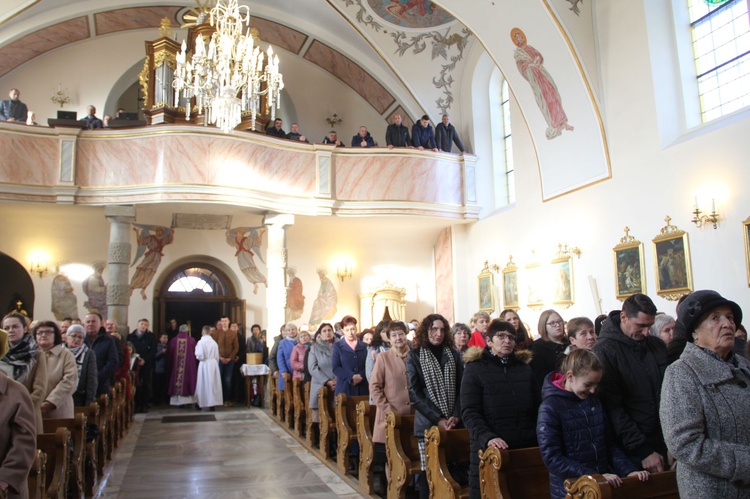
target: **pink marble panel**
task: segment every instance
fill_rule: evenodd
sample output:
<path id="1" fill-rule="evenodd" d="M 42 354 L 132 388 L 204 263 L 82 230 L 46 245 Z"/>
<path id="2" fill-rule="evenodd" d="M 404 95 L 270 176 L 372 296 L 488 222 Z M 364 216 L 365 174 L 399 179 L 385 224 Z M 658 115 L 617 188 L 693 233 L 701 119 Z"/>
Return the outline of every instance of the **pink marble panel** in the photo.
<path id="1" fill-rule="evenodd" d="M 365 70 L 353 61 L 334 49 L 316 40 L 310 46 L 305 54 L 304 58 L 318 65 L 350 86 L 381 114 L 385 112 L 395 101 L 394 97 L 376 80 Z"/>
<path id="2" fill-rule="evenodd" d="M 153 28 L 159 28 L 162 18 L 169 18 L 175 26 L 179 25 L 176 19 L 176 16 L 181 7 L 169 6 L 150 6 L 148 7 L 140 7 L 120 9 L 97 13 L 94 16 L 95 30 L 97 35 L 101 35 L 109 33 L 134 29 Z"/>
<path id="3" fill-rule="evenodd" d="M 40 29 L 14 41 L 0 48 L 0 77 L 26 62 L 46 52 L 68 44 L 88 38 L 90 34 L 87 15 L 72 19 Z"/>
<path id="4" fill-rule="evenodd" d="M 250 142 L 227 139 L 215 139 L 211 144 L 208 183 L 216 185 L 226 185 L 282 194 L 311 195 L 315 194 L 316 170 L 315 154 L 310 146 L 309 151 L 287 150 Z"/>
<path id="5" fill-rule="evenodd" d="M 2 151 L 2 158 L 0 162 L 0 182 L 7 183 L 31 185 L 53 185 L 58 184 L 60 156 L 59 150 L 60 146 L 58 138 L 53 136 L 31 136 L 9 133 L 0 133 L 0 151 Z"/>
<path id="6" fill-rule="evenodd" d="M 251 17 L 250 27 L 257 29 L 261 40 L 274 46 L 280 47 L 293 53 L 298 54 L 302 48 L 307 39 L 307 35 L 288 27 L 266 19 L 255 17 Z"/>
<path id="7" fill-rule="evenodd" d="M 336 198 L 344 200 L 402 200 L 462 205 L 462 187 L 460 163 L 438 159 L 428 159 L 424 155 L 400 156 L 383 154 L 365 155 L 337 155 L 335 174 Z"/>
<path id="8" fill-rule="evenodd" d="M 451 227 L 447 227 L 440 232 L 437 238 L 434 248 L 435 268 L 436 290 L 436 311 L 447 319 L 449 323 L 454 323 L 454 297 L 453 282 L 452 247 L 452 231 Z"/>

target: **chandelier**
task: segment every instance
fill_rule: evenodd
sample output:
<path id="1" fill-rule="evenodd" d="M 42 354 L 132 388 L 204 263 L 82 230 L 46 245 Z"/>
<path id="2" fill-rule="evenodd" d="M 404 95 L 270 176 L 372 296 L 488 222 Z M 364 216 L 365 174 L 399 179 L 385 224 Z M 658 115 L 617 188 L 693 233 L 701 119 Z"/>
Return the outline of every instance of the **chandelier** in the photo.
<path id="1" fill-rule="evenodd" d="M 207 123 L 214 123 L 225 132 L 231 132 L 241 121 L 242 112 L 251 111 L 251 128 L 255 129 L 256 114 L 260 111 L 261 97 L 266 96 L 265 113 L 270 113 L 272 122 L 279 104 L 279 95 L 284 86 L 282 76 L 279 72 L 279 59 L 270 46 L 267 52 L 267 63 L 264 68 L 264 54 L 256 44 L 249 27 L 250 14 L 248 6 L 239 6 L 237 0 L 219 1 L 210 12 L 210 25 L 216 28 L 207 46 L 199 33 L 192 56 L 188 59 L 185 40 L 176 58 L 177 66 L 174 76 L 175 101 L 177 105 L 181 92 L 186 99 L 195 97 L 199 115 L 207 109 Z M 186 106 L 186 119 L 190 119 L 190 102 Z"/>

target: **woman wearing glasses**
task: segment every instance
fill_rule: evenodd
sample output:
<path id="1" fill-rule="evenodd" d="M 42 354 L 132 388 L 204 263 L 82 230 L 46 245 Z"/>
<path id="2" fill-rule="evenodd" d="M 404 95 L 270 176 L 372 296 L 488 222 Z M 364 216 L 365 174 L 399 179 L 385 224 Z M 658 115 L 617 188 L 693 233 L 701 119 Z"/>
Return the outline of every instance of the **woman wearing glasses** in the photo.
<path id="1" fill-rule="evenodd" d="M 540 316 L 538 324 L 538 332 L 542 337 L 531 344 L 532 359 L 531 366 L 534 372 L 539 390 L 543 385 L 545 377 L 551 372 L 556 371 L 559 367 L 565 354 L 565 350 L 570 345 L 565 333 L 564 321 L 561 316 L 554 310 L 550 309 L 544 311 Z"/>
<path id="2" fill-rule="evenodd" d="M 532 357 L 527 350 L 515 351 L 516 331 L 510 323 L 495 319 L 490 324 L 487 330 L 487 344 L 485 348 L 472 347 L 464 355 L 465 369 L 460 392 L 462 419 L 469 432 L 471 451 L 469 479 L 470 495 L 472 499 L 480 497 L 478 451 L 492 446 L 502 449 L 513 449 L 538 446 L 535 431 L 540 391 L 529 363 Z"/>
<path id="3" fill-rule="evenodd" d="M 43 433 L 41 406 L 47 392 L 47 373 L 46 358 L 29 332 L 27 318 L 19 313 L 13 312 L 6 315 L 2 321 L 2 328 L 7 331 L 10 348 L 7 353 L 0 361 L 0 369 L 9 377 L 24 385 L 30 394 L 35 409 L 37 433 Z"/>
<path id="4" fill-rule="evenodd" d="M 44 418 L 51 419 L 70 419 L 74 417 L 74 409 L 73 394 L 76 390 L 78 383 L 78 372 L 75 359 L 72 353 L 64 348 L 60 331 L 56 323 L 51 321 L 43 321 L 36 325 L 33 332 L 40 349 L 44 352 L 47 364 L 47 388 L 45 398 L 41 405 L 41 411 Z"/>
<path id="5" fill-rule="evenodd" d="M 95 401 L 98 385 L 96 357 L 95 353 L 84 343 L 85 337 L 85 329 L 80 325 L 74 324 L 68 330 L 66 336 L 66 343 L 68 349 L 75 359 L 78 376 L 78 385 L 76 390 L 73 395 L 74 406 L 86 406 Z"/>

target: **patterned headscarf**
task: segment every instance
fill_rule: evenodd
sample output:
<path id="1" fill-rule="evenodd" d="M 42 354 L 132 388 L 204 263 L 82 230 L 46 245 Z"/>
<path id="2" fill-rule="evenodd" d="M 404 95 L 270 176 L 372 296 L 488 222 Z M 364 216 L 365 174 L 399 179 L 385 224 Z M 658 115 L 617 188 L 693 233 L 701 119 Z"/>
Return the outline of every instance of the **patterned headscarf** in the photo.
<path id="1" fill-rule="evenodd" d="M 13 378 L 20 383 L 24 383 L 34 368 L 36 363 L 36 355 L 38 348 L 37 343 L 29 333 L 25 333 L 19 342 L 9 348 L 7 353 L 0 361 L 8 364 L 13 367 Z"/>

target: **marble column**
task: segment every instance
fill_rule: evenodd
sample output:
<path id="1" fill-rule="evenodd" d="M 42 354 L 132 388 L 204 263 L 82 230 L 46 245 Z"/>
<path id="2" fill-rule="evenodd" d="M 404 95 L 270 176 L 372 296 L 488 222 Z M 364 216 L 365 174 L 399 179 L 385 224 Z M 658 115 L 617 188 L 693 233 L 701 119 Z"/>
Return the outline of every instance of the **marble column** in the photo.
<path id="1" fill-rule="evenodd" d="M 135 221 L 135 206 L 105 206 L 105 215 L 110 224 L 110 236 L 108 252 L 108 275 L 109 279 L 107 290 L 108 317 L 116 322 L 119 331 L 126 335 L 130 330 L 128 323 L 128 309 L 130 302 L 129 273 L 129 267 L 131 256 L 131 223 Z"/>
<path id="2" fill-rule="evenodd" d="M 266 257 L 268 273 L 267 277 L 268 285 L 266 293 L 266 304 L 268 316 L 267 326 L 269 341 L 274 337 L 285 322 L 285 312 L 287 288 L 286 283 L 287 252 L 286 245 L 286 228 L 294 224 L 294 216 L 290 214 L 265 215 L 263 225 L 267 228 L 268 244 L 267 257 Z"/>

